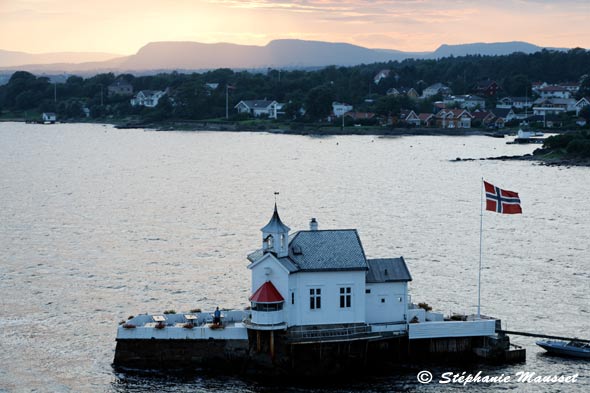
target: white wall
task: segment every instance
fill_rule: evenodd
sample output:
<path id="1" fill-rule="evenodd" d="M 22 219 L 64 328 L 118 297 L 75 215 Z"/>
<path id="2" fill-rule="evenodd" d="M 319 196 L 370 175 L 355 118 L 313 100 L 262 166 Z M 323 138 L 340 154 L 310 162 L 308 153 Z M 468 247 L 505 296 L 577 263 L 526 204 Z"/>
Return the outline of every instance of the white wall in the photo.
<path id="1" fill-rule="evenodd" d="M 570 98 L 572 94 L 571 93 L 570 91 L 547 91 L 549 92 L 542 91 L 540 94 L 541 98 Z"/>
<path id="2" fill-rule="evenodd" d="M 403 282 L 397 282 L 393 283 L 367 283 L 365 288 L 371 292 L 365 294 L 366 304 L 366 319 L 367 323 L 375 323 L 396 322 L 406 320 L 407 308 L 407 283 Z"/>
<path id="3" fill-rule="evenodd" d="M 495 334 L 495 320 L 478 320 L 474 321 L 453 321 L 417 323 L 409 325 L 409 339 L 439 338 L 444 337 L 457 337 L 480 336 L 490 336 Z"/>
<path id="4" fill-rule="evenodd" d="M 288 293 L 289 283 L 288 272 L 275 258 L 272 254 L 266 254 L 257 265 L 252 268 L 251 292 L 249 296 L 251 295 L 261 286 L 267 281 L 271 281 L 276 288 L 285 300 L 285 310 L 288 305 Z"/>
<path id="5" fill-rule="evenodd" d="M 289 311 L 288 322 L 290 326 L 299 325 L 333 324 L 344 323 L 365 323 L 365 271 L 344 271 L 342 272 L 301 272 L 293 274 L 289 277 L 289 294 L 287 300 Z M 340 287 L 352 287 L 351 308 L 340 308 Z M 310 288 L 321 288 L 321 309 L 310 310 Z M 294 293 L 295 304 L 291 305 L 291 293 Z"/>
<path id="6" fill-rule="evenodd" d="M 353 106 L 344 104 L 334 103 L 332 105 L 334 115 L 337 117 L 340 117 L 346 113 L 353 110 Z"/>

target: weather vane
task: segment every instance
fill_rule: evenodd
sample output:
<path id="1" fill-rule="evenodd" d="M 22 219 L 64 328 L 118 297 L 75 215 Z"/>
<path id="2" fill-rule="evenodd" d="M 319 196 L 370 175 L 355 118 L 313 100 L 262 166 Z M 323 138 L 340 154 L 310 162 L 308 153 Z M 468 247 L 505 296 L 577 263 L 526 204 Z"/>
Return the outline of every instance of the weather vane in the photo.
<path id="1" fill-rule="evenodd" d="M 277 195 L 279 195 L 279 192 L 274 192 L 275 204 L 277 203 Z"/>

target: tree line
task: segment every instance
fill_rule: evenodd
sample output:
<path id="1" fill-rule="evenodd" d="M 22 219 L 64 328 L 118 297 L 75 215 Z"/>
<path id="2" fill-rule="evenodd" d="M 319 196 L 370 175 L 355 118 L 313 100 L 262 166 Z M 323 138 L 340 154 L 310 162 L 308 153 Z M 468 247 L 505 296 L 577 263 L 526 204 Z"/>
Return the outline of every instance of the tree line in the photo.
<path id="1" fill-rule="evenodd" d="M 199 73 L 182 73 L 174 72 L 145 76 L 126 74 L 103 73 L 90 77 L 70 76 L 64 83 L 52 84 L 49 78 L 22 71 L 15 72 L 6 85 L 0 86 L 0 111 L 15 113 L 34 112 L 56 112 L 61 119 L 76 119 L 85 117 L 84 108 L 88 109 L 91 117 L 97 119 L 111 118 L 122 119 L 132 117 L 147 121 L 174 119 L 200 120 L 225 117 L 225 104 L 226 84 L 235 87 L 229 94 L 230 112 L 234 118 L 238 117 L 232 107 L 241 100 L 268 99 L 284 103 L 287 119 L 299 118 L 304 121 L 315 121 L 328 115 L 333 101 L 345 102 L 354 105 L 355 110 L 385 115 L 398 112 L 402 109 L 412 109 L 418 112 L 432 112 L 431 100 L 441 99 L 435 96 L 429 101 L 414 101 L 405 96 L 387 96 L 386 91 L 391 88 L 413 87 L 419 93 L 431 84 L 441 82 L 449 86 L 455 94 L 469 94 L 478 81 L 492 79 L 502 87 L 501 95 L 516 96 L 532 95 L 531 84 L 535 81 L 554 83 L 567 81 L 583 83 L 579 96 L 590 95 L 590 51 L 577 48 L 566 52 L 545 50 L 532 54 L 515 53 L 503 56 L 474 56 L 451 57 L 434 60 L 409 60 L 345 67 L 330 66 L 319 70 L 280 70 L 270 69 L 266 72 L 235 71 L 228 69 L 220 69 Z M 132 107 L 129 96 L 108 95 L 108 86 L 116 80 L 122 80 L 132 84 L 135 93 L 141 90 L 169 90 L 169 94 L 154 108 Z M 375 85 L 374 76 L 382 69 L 392 70 L 388 76 Z M 208 87 L 207 83 L 219 84 L 215 90 Z M 305 116 L 301 116 L 301 108 L 305 108 Z"/>

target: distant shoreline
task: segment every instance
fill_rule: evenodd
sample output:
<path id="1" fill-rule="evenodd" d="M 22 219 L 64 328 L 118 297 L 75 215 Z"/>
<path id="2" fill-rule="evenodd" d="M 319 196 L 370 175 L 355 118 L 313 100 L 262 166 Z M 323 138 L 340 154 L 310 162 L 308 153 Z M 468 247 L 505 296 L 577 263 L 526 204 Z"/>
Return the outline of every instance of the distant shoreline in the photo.
<path id="1" fill-rule="evenodd" d="M 537 155 L 533 154 L 524 154 L 526 155 L 512 156 L 502 156 L 482 158 L 461 158 L 459 157 L 451 161 L 455 162 L 495 160 L 498 161 L 526 161 L 535 162 L 541 165 L 548 166 L 571 167 L 590 167 L 590 159 L 564 156 L 556 156 L 549 154 L 544 155 L 540 154 Z"/>
<path id="2" fill-rule="evenodd" d="M 129 128 L 142 128 L 157 131 L 211 131 L 234 132 L 263 132 L 276 134 L 295 135 L 323 135 L 327 136 L 348 135 L 387 136 L 410 136 L 429 135 L 460 136 L 483 135 L 495 133 L 506 135 L 516 134 L 515 130 L 505 130 L 501 131 L 476 128 L 463 129 L 433 128 L 410 128 L 402 127 L 396 128 L 376 126 L 364 126 L 360 127 L 348 126 L 343 129 L 338 126 L 331 126 L 297 123 L 295 127 L 282 125 L 266 124 L 245 125 L 233 122 L 226 123 L 210 122 L 199 122 L 171 121 L 169 122 L 134 124 L 115 124 L 116 128 L 122 129 Z"/>
<path id="3" fill-rule="evenodd" d="M 341 127 L 298 123 L 293 127 L 285 126 L 285 124 L 259 124 L 247 125 L 234 122 L 180 121 L 165 121 L 154 123 L 127 123 L 119 121 L 104 121 L 82 121 L 60 122 L 56 124 L 87 124 L 110 125 L 118 129 L 143 129 L 160 132 L 173 131 L 188 131 L 192 132 L 205 131 L 236 132 L 263 132 L 276 134 L 297 135 L 356 135 L 379 136 L 435 136 L 439 135 L 446 136 L 464 136 L 497 134 L 502 135 L 513 135 L 517 131 L 512 129 L 494 130 L 478 128 L 412 128 L 400 127 L 396 128 L 377 126 L 364 126 L 360 127 L 348 126 L 343 129 Z M 25 123 L 25 119 L 0 119 L 0 122 L 10 122 Z M 34 125 L 43 123 L 30 123 Z"/>

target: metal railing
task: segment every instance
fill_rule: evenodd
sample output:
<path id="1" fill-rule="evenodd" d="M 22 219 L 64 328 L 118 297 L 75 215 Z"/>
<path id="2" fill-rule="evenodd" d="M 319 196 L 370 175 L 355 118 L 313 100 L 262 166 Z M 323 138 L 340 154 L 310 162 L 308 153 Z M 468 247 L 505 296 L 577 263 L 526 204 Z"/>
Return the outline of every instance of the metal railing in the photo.
<path id="1" fill-rule="evenodd" d="M 350 339 L 364 336 L 371 332 L 370 326 L 363 325 L 361 326 L 355 326 L 336 328 L 327 328 L 313 329 L 298 327 L 300 328 L 293 328 L 288 331 L 288 340 L 291 341 L 316 340 Z"/>

